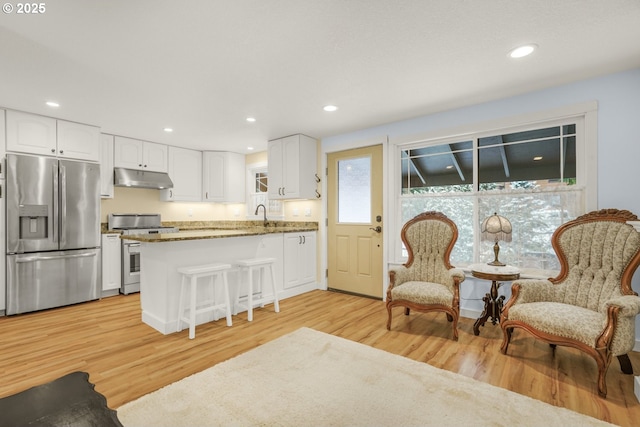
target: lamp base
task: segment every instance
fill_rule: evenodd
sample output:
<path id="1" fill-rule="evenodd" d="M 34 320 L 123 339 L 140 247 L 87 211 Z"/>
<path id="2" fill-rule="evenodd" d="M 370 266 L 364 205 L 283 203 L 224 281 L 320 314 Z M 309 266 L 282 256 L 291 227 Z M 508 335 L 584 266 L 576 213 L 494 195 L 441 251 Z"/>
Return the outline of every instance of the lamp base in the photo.
<path id="1" fill-rule="evenodd" d="M 503 266 L 507 265 L 503 263 L 498 260 L 499 248 L 498 241 L 496 240 L 493 248 L 494 252 L 494 261 L 487 263 L 488 265 L 497 266 Z"/>

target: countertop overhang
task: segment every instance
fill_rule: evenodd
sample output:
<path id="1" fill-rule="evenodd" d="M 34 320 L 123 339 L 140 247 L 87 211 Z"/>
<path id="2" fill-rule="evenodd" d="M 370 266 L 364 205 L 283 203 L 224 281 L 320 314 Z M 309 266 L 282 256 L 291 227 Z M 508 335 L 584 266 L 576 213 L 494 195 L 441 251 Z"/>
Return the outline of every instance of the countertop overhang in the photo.
<path id="1" fill-rule="evenodd" d="M 140 235 L 132 235 L 120 236 L 123 239 L 149 243 L 174 242 L 178 241 L 222 238 L 264 235 L 277 233 L 306 232 L 318 231 L 317 223 L 302 223 L 298 225 L 293 225 L 290 222 L 289 225 L 267 226 L 260 226 L 250 225 L 245 227 L 239 226 L 232 228 L 213 227 L 196 229 L 182 228 L 177 232 Z"/>

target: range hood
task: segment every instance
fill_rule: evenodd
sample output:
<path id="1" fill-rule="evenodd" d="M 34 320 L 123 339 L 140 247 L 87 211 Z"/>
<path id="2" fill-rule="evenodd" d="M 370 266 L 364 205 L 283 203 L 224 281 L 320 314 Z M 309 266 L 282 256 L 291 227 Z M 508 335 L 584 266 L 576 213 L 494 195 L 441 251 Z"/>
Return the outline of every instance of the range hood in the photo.
<path id="1" fill-rule="evenodd" d="M 167 173 L 146 171 L 122 168 L 114 168 L 114 185 L 116 186 L 137 188 L 156 189 L 166 189 L 173 188 L 173 184 Z"/>

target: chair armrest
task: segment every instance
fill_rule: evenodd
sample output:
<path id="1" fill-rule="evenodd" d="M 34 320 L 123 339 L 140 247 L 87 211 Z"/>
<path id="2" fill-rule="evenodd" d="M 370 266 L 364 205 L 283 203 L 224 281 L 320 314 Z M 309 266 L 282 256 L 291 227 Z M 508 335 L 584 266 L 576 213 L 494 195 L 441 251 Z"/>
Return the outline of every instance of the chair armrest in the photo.
<path id="1" fill-rule="evenodd" d="M 462 283 L 465 280 L 466 276 L 463 270 L 456 268 L 451 268 L 453 269 L 449 269 L 449 274 L 455 281 L 456 277 L 458 279 L 458 283 Z"/>
<path id="2" fill-rule="evenodd" d="M 606 313 L 607 308 L 613 306 L 620 307 L 619 316 L 634 317 L 640 313 L 640 297 L 633 295 L 626 295 L 624 296 L 620 296 L 607 301 L 604 308 Z"/>
<path id="3" fill-rule="evenodd" d="M 389 290 L 398 285 L 411 280 L 410 274 L 410 270 L 405 267 L 399 267 L 389 271 L 390 282 L 389 286 Z"/>
<path id="4" fill-rule="evenodd" d="M 555 285 L 548 280 L 536 279 L 523 279 L 519 280 L 512 281 L 512 300 L 515 296 L 515 300 L 511 305 L 515 304 L 536 302 L 553 301 L 552 297 Z"/>

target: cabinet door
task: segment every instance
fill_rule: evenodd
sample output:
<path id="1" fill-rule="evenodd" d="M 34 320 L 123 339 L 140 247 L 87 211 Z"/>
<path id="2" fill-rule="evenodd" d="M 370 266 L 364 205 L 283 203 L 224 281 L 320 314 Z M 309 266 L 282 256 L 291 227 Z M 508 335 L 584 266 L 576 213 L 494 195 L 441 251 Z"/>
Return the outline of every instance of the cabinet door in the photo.
<path id="1" fill-rule="evenodd" d="M 302 284 L 316 281 L 317 260 L 316 259 L 316 232 L 308 232 L 302 234 L 303 239 L 300 263 L 300 283 Z"/>
<path id="2" fill-rule="evenodd" d="M 139 140 L 116 136 L 114 140 L 114 166 L 131 169 L 143 169 L 143 142 Z"/>
<path id="3" fill-rule="evenodd" d="M 161 190 L 161 199 L 165 201 L 201 201 L 202 193 L 202 153 L 199 151 L 170 146 L 168 149 L 169 164 L 168 173 L 175 186 L 171 189 Z"/>
<path id="4" fill-rule="evenodd" d="M 107 291 L 121 288 L 121 240 L 118 234 L 102 234 L 102 291 Z"/>
<path id="5" fill-rule="evenodd" d="M 168 146 L 166 145 L 155 143 L 145 141 L 143 145 L 143 169 L 158 172 L 168 172 Z"/>
<path id="6" fill-rule="evenodd" d="M 300 235 L 297 233 L 284 233 L 284 275 L 283 285 L 284 289 L 289 289 L 298 286 L 301 280 L 299 264 L 301 245 L 302 240 Z"/>
<path id="7" fill-rule="evenodd" d="M 225 173 L 224 182 L 225 202 L 232 203 L 245 203 L 246 199 L 246 171 L 245 156 L 242 154 L 227 152 L 225 155 Z"/>
<path id="8" fill-rule="evenodd" d="M 224 152 L 203 152 L 203 201 L 224 201 L 225 194 L 224 189 L 225 163 Z"/>
<path id="9" fill-rule="evenodd" d="M 101 176 L 101 198 L 113 198 L 114 194 L 114 174 L 113 170 L 114 158 L 114 135 L 101 134 L 101 155 L 100 162 L 101 170 L 100 168 Z"/>
<path id="10" fill-rule="evenodd" d="M 270 199 L 283 199 L 284 195 L 282 191 L 283 185 L 283 147 L 282 140 L 275 140 L 273 141 L 269 141 L 268 146 L 268 195 Z"/>
<path id="11" fill-rule="evenodd" d="M 305 233 L 284 233 L 284 289 L 289 289 L 316 281 L 316 232 L 307 232 Z"/>
<path id="12" fill-rule="evenodd" d="M 60 120 L 57 120 L 57 142 L 58 156 L 65 158 L 99 162 L 100 158 L 100 128 L 92 126 Z"/>
<path id="13" fill-rule="evenodd" d="M 298 135 L 294 135 L 282 139 L 282 184 L 283 188 L 282 192 L 285 198 L 293 198 L 299 196 L 300 165 L 300 144 Z"/>
<path id="14" fill-rule="evenodd" d="M 8 110 L 6 113 L 6 137 L 7 151 L 21 152 L 42 155 L 54 156 L 57 154 L 56 135 L 56 120 L 52 118 L 20 112 Z"/>

